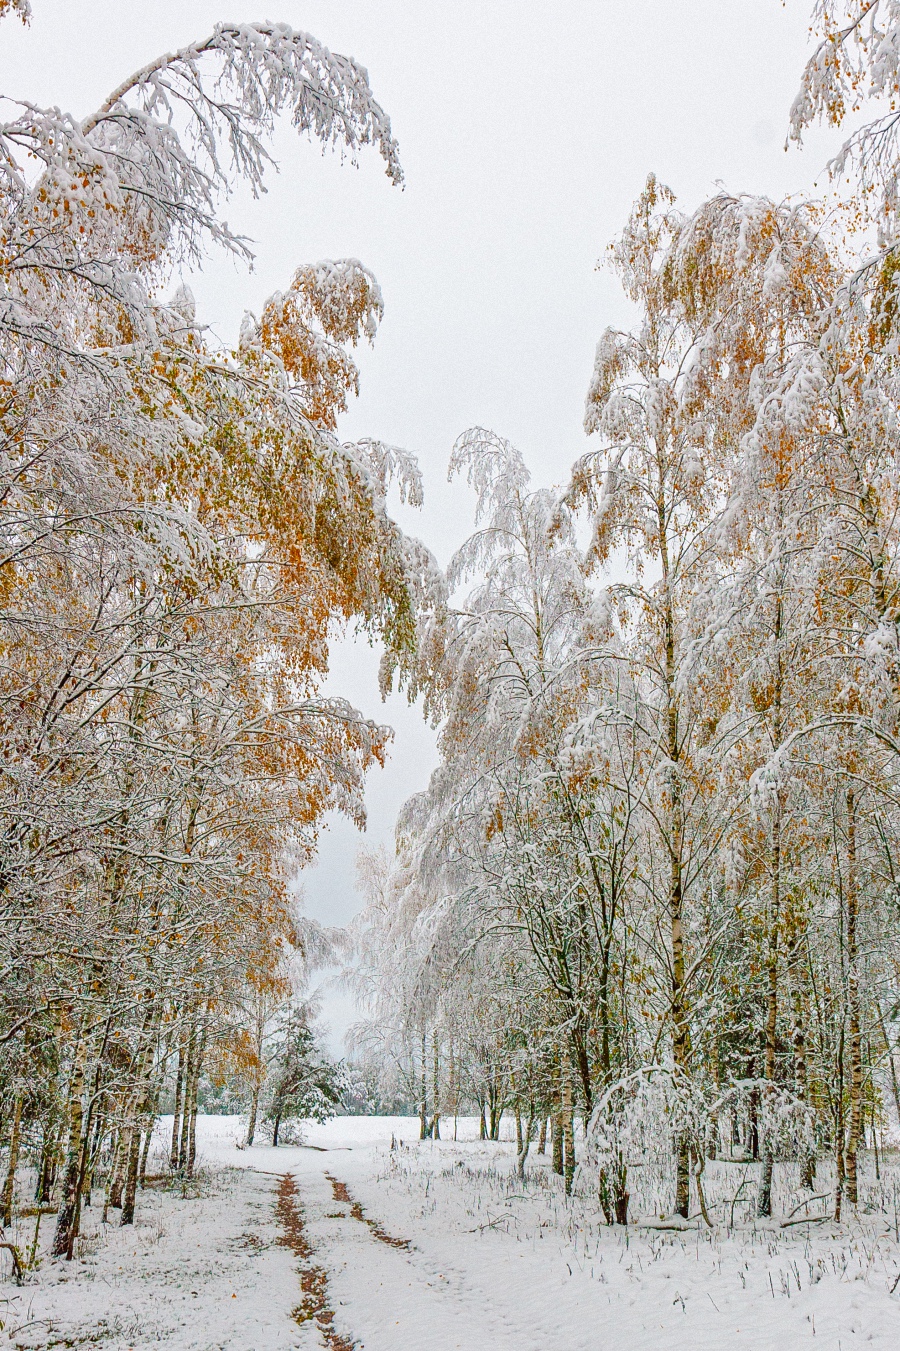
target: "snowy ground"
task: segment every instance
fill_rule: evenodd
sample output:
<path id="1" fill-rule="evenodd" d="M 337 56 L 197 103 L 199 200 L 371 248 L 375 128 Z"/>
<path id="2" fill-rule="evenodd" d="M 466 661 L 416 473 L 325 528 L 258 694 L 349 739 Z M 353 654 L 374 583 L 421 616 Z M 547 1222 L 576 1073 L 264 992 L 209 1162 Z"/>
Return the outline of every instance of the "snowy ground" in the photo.
<path id="1" fill-rule="evenodd" d="M 707 1230 L 607 1229 L 589 1197 L 567 1202 L 539 1159 L 524 1187 L 511 1173 L 512 1146 L 477 1142 L 473 1122 L 461 1122 L 460 1141 L 418 1144 L 415 1120 L 345 1118 L 306 1130 L 304 1147 L 236 1149 L 240 1125 L 234 1118 L 201 1117 L 200 1151 L 207 1175 L 193 1198 L 150 1190 L 141 1195 L 135 1230 L 99 1226 L 99 1212 L 92 1212 L 78 1262 L 45 1264 L 21 1289 L 7 1280 L 0 1288 L 1 1348 L 76 1346 L 120 1350 L 167 1346 L 173 1351 L 278 1351 L 327 1347 L 338 1351 L 620 1351 L 770 1351 L 808 1345 L 818 1351 L 846 1351 L 857 1345 L 892 1351 L 900 1346 L 900 1285 L 890 1293 L 900 1270 L 896 1215 L 862 1214 L 851 1227 L 828 1224 Z M 18 1241 L 25 1248 L 34 1220 L 25 1220 Z M 404 1146 L 390 1150 L 392 1134 Z"/>
<path id="2" fill-rule="evenodd" d="M 203 1178 L 185 1195 L 148 1189 L 140 1194 L 135 1227 L 103 1226 L 99 1207 L 84 1211 L 76 1261 L 55 1263 L 45 1254 L 53 1233 L 54 1216 L 42 1218 L 39 1239 L 46 1258 L 38 1272 L 18 1288 L 10 1279 L 9 1254 L 3 1254 L 4 1281 L 0 1286 L 0 1346 L 27 1349 L 65 1347 L 142 1348 L 161 1344 L 176 1348 L 234 1347 L 285 1351 L 297 1345 L 297 1326 L 290 1314 L 297 1301 L 296 1265 L 289 1251 L 276 1243 L 280 1233 L 272 1206 L 273 1178 L 254 1172 L 223 1169 Z M 26 1218 L 7 1234 L 27 1256 L 33 1240 L 35 1218 Z"/>

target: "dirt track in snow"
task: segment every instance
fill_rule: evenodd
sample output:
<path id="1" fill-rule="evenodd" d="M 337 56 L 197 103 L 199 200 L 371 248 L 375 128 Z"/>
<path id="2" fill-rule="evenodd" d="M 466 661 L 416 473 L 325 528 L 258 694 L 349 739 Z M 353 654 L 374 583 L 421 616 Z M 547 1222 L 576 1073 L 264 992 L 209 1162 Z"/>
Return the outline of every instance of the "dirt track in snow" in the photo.
<path id="1" fill-rule="evenodd" d="M 393 1132 L 414 1135 L 414 1122 L 353 1120 L 310 1129 L 308 1148 L 236 1150 L 239 1122 L 205 1117 L 200 1146 L 212 1171 L 193 1195 L 143 1193 L 134 1229 L 99 1225 L 99 1211 L 90 1212 L 75 1263 L 46 1263 L 36 1278 L 19 1290 L 8 1280 L 0 1289 L 0 1348 L 41 1351 L 68 1345 L 114 1351 L 471 1351 L 720 1351 L 849 1351 L 854 1344 L 889 1351 L 900 1347 L 900 1292 L 890 1293 L 900 1269 L 900 1242 L 883 1217 L 862 1215 L 854 1230 L 823 1225 L 795 1229 L 670 1233 L 605 1228 L 587 1196 L 570 1204 L 538 1159 L 524 1188 L 511 1171 L 511 1147 L 459 1140 L 387 1150 Z"/>

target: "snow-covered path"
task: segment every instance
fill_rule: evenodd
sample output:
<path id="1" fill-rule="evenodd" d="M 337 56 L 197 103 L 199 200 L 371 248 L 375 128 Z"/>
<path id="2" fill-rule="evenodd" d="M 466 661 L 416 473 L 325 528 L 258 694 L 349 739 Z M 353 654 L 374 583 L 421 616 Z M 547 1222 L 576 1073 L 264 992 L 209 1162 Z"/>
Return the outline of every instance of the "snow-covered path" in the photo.
<path id="1" fill-rule="evenodd" d="M 891 1351 L 900 1346 L 900 1298 L 889 1290 L 900 1264 L 896 1238 L 875 1231 L 767 1231 L 727 1238 L 696 1230 L 686 1234 L 609 1230 L 581 1211 L 574 1214 L 553 1187 L 521 1188 L 509 1177 L 510 1149 L 470 1142 L 386 1149 L 392 1131 L 413 1136 L 416 1123 L 346 1120 L 308 1131 L 306 1148 L 238 1151 L 242 1164 L 293 1175 L 316 1263 L 326 1270 L 335 1332 L 364 1351 L 575 1351 L 722 1351 L 771 1351 L 808 1345 L 818 1351 L 846 1351 L 855 1344 Z M 324 1345 L 319 1333 L 310 1327 L 302 1346 Z M 385 1242 L 385 1237 L 410 1241 L 408 1249 Z"/>
<path id="2" fill-rule="evenodd" d="M 321 1167 L 300 1167 L 300 1196 L 306 1216 L 306 1230 L 316 1249 L 316 1259 L 326 1265 L 331 1308 L 335 1311 L 335 1329 L 369 1351 L 381 1348 L 462 1349 L 466 1351 L 485 1345 L 506 1346 L 505 1340 L 499 1339 L 494 1314 L 476 1301 L 457 1273 L 438 1271 L 435 1262 L 416 1248 L 405 1250 L 377 1238 L 365 1222 L 352 1216 L 350 1203 L 335 1200 L 333 1185 Z M 527 1339 L 516 1344 L 521 1347 L 532 1344 Z"/>
<path id="3" fill-rule="evenodd" d="M 351 1202 L 334 1200 L 334 1179 L 356 1187 L 355 1195 L 372 1190 L 358 1175 L 359 1170 L 345 1159 L 342 1166 L 326 1155 L 328 1174 L 320 1155 L 295 1167 L 307 1220 L 307 1231 L 329 1273 L 329 1290 L 338 1328 L 369 1351 L 480 1351 L 485 1346 L 521 1351 L 540 1348 L 598 1347 L 596 1328 L 570 1329 L 561 1340 L 560 1302 L 566 1298 L 560 1282 L 526 1250 L 508 1251 L 509 1240 L 491 1251 L 467 1253 L 453 1237 L 426 1236 L 408 1222 L 405 1227 L 416 1235 L 406 1250 L 395 1241 L 407 1235 L 380 1229 L 396 1242 L 378 1237 L 362 1219 L 352 1217 Z M 523 1288 L 523 1260 L 531 1267 Z"/>
<path id="4" fill-rule="evenodd" d="M 418 1144 L 414 1120 L 347 1118 L 308 1128 L 304 1147 L 238 1149 L 241 1128 L 235 1118 L 200 1118 L 200 1157 L 211 1170 L 191 1199 L 174 1190 L 142 1192 L 134 1229 L 103 1225 L 92 1207 L 74 1263 L 49 1262 L 19 1290 L 6 1281 L 0 1293 L 0 1345 L 23 1351 L 75 1346 L 115 1351 L 363 1351 L 724 1351 L 848 1351 L 856 1345 L 891 1351 L 900 1347 L 900 1242 L 883 1215 L 861 1216 L 851 1230 L 828 1225 L 678 1233 L 605 1227 L 588 1197 L 567 1202 L 542 1159 L 533 1159 L 525 1187 L 514 1178 L 510 1144 L 479 1144 L 467 1122 L 460 1141 Z M 390 1150 L 392 1133 L 409 1143 Z"/>

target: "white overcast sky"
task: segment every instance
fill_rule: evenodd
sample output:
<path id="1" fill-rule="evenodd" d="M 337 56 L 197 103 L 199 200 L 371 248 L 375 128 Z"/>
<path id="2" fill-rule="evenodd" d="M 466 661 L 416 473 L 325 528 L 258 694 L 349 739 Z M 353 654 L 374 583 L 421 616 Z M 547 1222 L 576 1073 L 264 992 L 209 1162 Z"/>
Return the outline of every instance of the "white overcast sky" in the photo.
<path id="1" fill-rule="evenodd" d="M 5 94 L 85 116 L 128 74 L 161 53 L 203 36 L 217 20 L 280 19 L 367 66 L 375 93 L 392 118 L 407 179 L 404 191 L 392 188 L 372 150 L 355 169 L 281 131 L 274 149 L 281 168 L 259 202 L 240 192 L 224 212 L 231 225 L 255 239 L 256 270 L 249 274 L 218 256 L 191 279 L 200 315 L 223 339 L 234 339 L 244 309 L 254 309 L 303 262 L 355 255 L 374 271 L 384 292 L 387 311 L 375 347 L 362 355 L 362 395 L 339 429 L 346 440 L 366 434 L 406 446 L 419 456 L 426 480 L 426 510 L 402 518 L 444 561 L 469 530 L 471 504 L 463 487 L 446 483 L 446 463 L 454 438 L 474 423 L 490 426 L 519 445 L 539 482 L 558 483 L 586 445 L 580 422 L 595 342 L 605 325 L 629 320 L 614 278 L 595 266 L 652 169 L 689 210 L 718 186 L 776 196 L 813 190 L 836 137 L 817 132 L 802 151 L 783 151 L 787 117 L 808 47 L 809 0 L 503 0 L 265 0 L 265 7 L 237 0 L 36 0 L 30 29 L 7 18 L 0 29 L 0 86 Z M 369 843 L 388 842 L 398 805 L 425 784 L 435 762 L 434 735 L 401 699 L 380 705 L 375 678 L 377 658 L 366 646 L 346 644 L 336 653 L 330 686 L 397 730 L 391 763 L 371 779 Z M 319 863 L 302 879 L 308 911 L 327 923 L 344 923 L 360 906 L 354 887 L 355 828 L 338 821 L 324 838 Z M 346 998 L 330 991 L 324 998 L 336 1045 L 352 1011 Z"/>

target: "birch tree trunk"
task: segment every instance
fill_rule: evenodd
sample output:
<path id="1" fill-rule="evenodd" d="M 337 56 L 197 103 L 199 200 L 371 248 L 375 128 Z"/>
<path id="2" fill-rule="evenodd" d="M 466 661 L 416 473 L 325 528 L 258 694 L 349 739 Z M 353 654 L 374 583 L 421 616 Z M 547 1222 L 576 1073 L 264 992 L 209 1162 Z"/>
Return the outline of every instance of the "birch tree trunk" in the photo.
<path id="1" fill-rule="evenodd" d="M 179 1168 L 179 1149 L 186 1061 L 183 1030 L 179 1038 L 178 1061 L 178 1066 L 177 1070 L 170 1154 L 170 1167 L 173 1172 Z"/>
<path id="2" fill-rule="evenodd" d="M 144 1044 L 139 1053 L 136 1069 L 136 1084 L 131 1096 L 129 1137 L 125 1173 L 125 1184 L 121 1220 L 122 1226 L 134 1223 L 135 1204 L 141 1152 L 141 1125 L 149 1107 L 149 1086 L 148 1079 L 152 1061 L 152 1044 L 150 1038 L 150 1022 L 148 1018 L 143 1028 Z"/>
<path id="3" fill-rule="evenodd" d="M 144 1132 L 141 1153 L 138 1176 L 138 1184 L 140 1188 L 144 1189 L 150 1151 L 156 1119 L 155 1113 L 148 1121 Z"/>
<path id="4" fill-rule="evenodd" d="M 125 1175 L 121 1217 L 120 1222 L 122 1226 L 133 1224 L 134 1218 L 141 1136 L 136 1117 L 128 1134 L 128 1142 L 126 1154 Z"/>
<path id="5" fill-rule="evenodd" d="M 419 1104 L 420 1140 L 425 1140 L 428 1134 L 427 1085 L 426 1033 L 423 1029 L 421 1037 L 420 1095 Z"/>
<path id="6" fill-rule="evenodd" d="M 551 1135 L 552 1169 L 557 1176 L 564 1176 L 564 1166 L 562 1113 L 557 1105 L 551 1118 Z"/>
<path id="7" fill-rule="evenodd" d="M 552 1099 L 551 1126 L 551 1147 L 552 1169 L 557 1176 L 564 1176 L 565 1169 L 563 1131 L 562 1089 L 559 1056 L 555 1055 L 554 1060 L 553 1073 L 554 1083 Z"/>
<path id="8" fill-rule="evenodd" d="M 40 1161 L 37 1176 L 34 1195 L 35 1201 L 40 1205 L 49 1204 L 54 1178 L 54 1167 L 58 1146 L 58 1142 L 54 1132 L 49 1124 L 45 1126 Z"/>
<path id="9" fill-rule="evenodd" d="M 665 621 L 665 644 L 668 706 L 666 712 L 667 750 L 670 770 L 669 835 L 667 842 L 670 858 L 669 911 L 671 951 L 671 1016 L 673 1059 L 676 1073 L 687 1076 L 689 1072 L 690 1040 L 686 1000 L 683 916 L 684 899 L 682 865 L 683 841 L 682 800 L 680 778 L 680 748 L 675 683 L 675 662 L 674 615 L 671 603 L 667 598 Z M 676 1140 L 676 1182 L 675 1213 L 688 1218 L 690 1194 L 689 1140 L 683 1135 Z M 664 584 L 668 590 L 668 563 L 663 535 Z"/>
<path id="10" fill-rule="evenodd" d="M 81 1173 L 83 1117 L 83 1097 L 85 1082 L 86 1039 L 79 1028 L 69 1087 L 68 1116 L 68 1138 L 61 1198 L 52 1250 L 52 1256 L 71 1259 L 74 1240 L 74 1225 L 78 1206 L 79 1184 Z"/>
<path id="11" fill-rule="evenodd" d="M 517 1102 L 516 1110 L 517 1155 L 516 1168 L 518 1178 L 524 1182 L 526 1162 L 535 1129 L 535 1115 L 533 1107 L 529 1107 L 529 1111 L 523 1128 L 523 1121 L 520 1109 Z"/>
<path id="12" fill-rule="evenodd" d="M 192 1076 L 190 1106 L 190 1120 L 188 1140 L 187 1173 L 188 1178 L 193 1176 L 196 1158 L 196 1125 L 197 1121 L 199 1085 L 205 1051 L 207 1030 L 205 1022 L 199 1037 L 199 1042 L 196 1053 L 194 1070 Z"/>
<path id="13" fill-rule="evenodd" d="M 845 1130 L 844 1085 L 845 1030 L 841 1025 L 838 1039 L 837 1078 L 834 1097 L 835 1165 L 835 1194 L 834 1217 L 837 1222 L 841 1220 L 845 1181 Z"/>
<path id="14" fill-rule="evenodd" d="M 779 943 L 781 892 L 781 806 L 779 800 L 775 806 L 772 834 L 772 877 L 766 962 L 766 975 L 767 979 L 766 998 L 767 1013 L 765 1031 L 764 1077 L 768 1085 L 774 1086 L 776 1074 L 779 958 Z M 770 1132 L 767 1131 L 764 1139 L 757 1212 L 760 1217 L 770 1217 L 772 1213 L 772 1190 L 773 1156 Z"/>
<path id="15" fill-rule="evenodd" d="M 260 1089 L 258 1073 L 254 1073 L 254 1077 L 251 1100 L 246 1140 L 247 1147 L 253 1146 L 258 1115 Z"/>
<path id="16" fill-rule="evenodd" d="M 660 479 L 656 504 L 663 592 L 665 711 L 664 739 L 668 765 L 669 792 L 666 847 L 669 855 L 669 907 L 671 991 L 670 1014 L 674 1068 L 677 1075 L 687 1076 L 690 1068 L 690 1039 L 686 998 L 683 914 L 684 900 L 683 858 L 684 848 L 684 829 L 681 772 L 681 747 L 676 650 L 676 622 L 668 536 L 669 524 L 665 485 L 666 479 L 665 452 L 657 447 Z M 689 1140 L 682 1134 L 676 1141 L 676 1183 L 675 1212 L 687 1219 L 690 1199 Z"/>
<path id="17" fill-rule="evenodd" d="M 184 1084 L 178 1158 L 178 1171 L 184 1173 L 187 1167 L 189 1146 L 191 1089 L 193 1080 L 197 1030 L 196 1017 L 192 1016 L 188 1037 L 186 1059 L 184 1074 Z"/>
<path id="18" fill-rule="evenodd" d="M 852 790 L 848 790 L 846 797 L 847 809 L 847 875 L 846 894 L 847 916 L 847 972 L 850 1073 L 849 1096 L 849 1125 L 846 1153 L 847 1201 L 854 1206 L 858 1203 L 858 1180 L 857 1157 L 862 1131 L 862 1050 L 858 961 L 858 911 L 859 905 L 856 833 L 856 799 Z"/>
<path id="19" fill-rule="evenodd" d="M 15 1098 L 10 1133 L 9 1153 L 7 1171 L 0 1206 L 0 1222 L 5 1229 L 11 1223 L 15 1186 L 15 1180 L 21 1141 L 21 1122 L 23 1102 L 22 1095 L 18 1094 Z"/>
<path id="20" fill-rule="evenodd" d="M 120 1162 L 123 1142 L 121 1130 L 117 1130 L 114 1137 L 112 1152 L 104 1200 L 103 1223 L 107 1223 L 109 1208 L 119 1208 L 121 1204 Z"/>
<path id="21" fill-rule="evenodd" d="M 499 1134 L 503 1111 L 500 1088 L 496 1066 L 491 1071 L 488 1102 L 489 1110 L 489 1138 L 493 1141 L 499 1141 Z"/>
<path id="22" fill-rule="evenodd" d="M 900 1126 L 900 1082 L 898 1078 L 894 1054 L 894 1048 L 890 1040 L 885 1023 L 883 1012 L 879 1002 L 877 1008 L 878 1021 L 886 1053 L 891 1082 L 892 1092 L 898 1122 Z"/>
<path id="23" fill-rule="evenodd" d="M 127 1127 L 121 1126 L 117 1133 L 114 1157 L 114 1167 L 110 1174 L 109 1197 L 108 1207 L 121 1210 L 122 1206 L 130 1139 Z"/>
<path id="24" fill-rule="evenodd" d="M 573 1110 L 571 1076 L 567 1071 L 568 1067 L 564 1065 L 563 1070 L 562 1095 L 562 1138 L 565 1187 L 566 1196 L 571 1194 L 576 1162 L 575 1155 Z"/>
<path id="25" fill-rule="evenodd" d="M 433 1033 L 433 1111 L 430 1134 L 433 1140 L 440 1140 L 440 1064 L 439 1041 L 436 1027 Z"/>
<path id="26" fill-rule="evenodd" d="M 809 1088 L 807 1058 L 807 1047 L 802 980 L 800 966 L 800 940 L 792 937 L 788 962 L 790 985 L 791 1013 L 792 1022 L 791 1034 L 794 1068 L 794 1090 L 797 1097 L 806 1104 L 809 1100 Z M 814 1146 L 805 1148 L 801 1158 L 800 1186 L 811 1190 L 815 1188 L 816 1154 Z"/>

